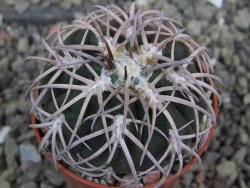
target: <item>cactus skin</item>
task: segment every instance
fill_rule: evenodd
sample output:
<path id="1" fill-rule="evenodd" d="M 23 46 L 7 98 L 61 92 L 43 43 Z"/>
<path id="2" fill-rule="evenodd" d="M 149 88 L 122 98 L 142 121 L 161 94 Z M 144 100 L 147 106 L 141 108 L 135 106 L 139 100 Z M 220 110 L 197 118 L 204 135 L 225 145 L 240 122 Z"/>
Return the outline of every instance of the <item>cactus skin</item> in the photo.
<path id="1" fill-rule="evenodd" d="M 42 61 L 46 63 L 42 72 L 28 90 L 32 104 L 31 111 L 35 113 L 39 123 L 30 126 L 46 130 L 39 148 L 49 150 L 52 154 L 54 161 L 58 160 L 62 161 L 83 176 L 106 178 L 114 177 L 119 185 L 133 185 L 138 186 L 146 175 L 156 171 L 162 175 L 155 186 L 162 184 L 165 178 L 172 174 L 180 172 L 186 162 L 195 157 L 200 160 L 196 153 L 203 143 L 212 125 L 216 120 L 210 99 L 213 94 L 219 96 L 213 85 L 214 80 L 219 81 L 217 77 L 208 73 L 211 68 L 209 57 L 205 48 L 201 47 L 193 41 L 191 37 L 184 33 L 180 24 L 174 20 L 164 16 L 162 12 L 154 10 L 147 10 L 140 6 L 133 3 L 128 14 L 116 6 L 105 7 L 97 6 L 97 9 L 81 20 L 75 20 L 71 25 L 61 26 L 58 31 L 42 42 L 48 53 L 48 57 L 30 57 L 26 59 Z"/>

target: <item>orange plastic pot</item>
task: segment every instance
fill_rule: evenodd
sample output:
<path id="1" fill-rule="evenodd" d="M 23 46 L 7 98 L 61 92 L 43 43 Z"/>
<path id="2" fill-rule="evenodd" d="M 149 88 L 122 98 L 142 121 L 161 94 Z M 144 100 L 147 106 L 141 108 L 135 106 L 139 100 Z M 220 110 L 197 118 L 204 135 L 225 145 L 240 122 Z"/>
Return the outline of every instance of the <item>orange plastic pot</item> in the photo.
<path id="1" fill-rule="evenodd" d="M 93 182 L 85 179 L 75 174 L 63 166 L 61 163 L 57 162 L 57 166 L 60 170 L 68 187 L 69 188 L 111 188 L 111 186 L 106 186 L 99 184 Z M 176 175 L 170 176 L 166 179 L 164 183 L 161 187 L 162 188 L 166 188 L 172 184 L 182 175 L 189 170 L 192 165 L 196 162 L 196 158 L 194 157 L 188 164 L 184 166 L 184 167 L 180 173 Z M 214 131 L 215 127 L 213 124 L 211 128 L 206 140 L 197 153 L 201 156 L 202 154 L 207 148 L 210 142 L 212 135 Z M 218 99 L 214 94 L 213 97 L 213 108 L 216 115 L 217 117 L 218 111 Z M 34 129 L 35 134 L 36 138 L 40 144 L 42 139 L 40 133 L 38 129 Z M 34 115 L 32 113 L 31 118 L 33 124 L 37 123 L 36 122 L 36 119 Z M 144 188 L 152 188 L 155 186 L 152 184 L 144 186 Z M 47 155 L 50 160 L 52 160 L 52 158 L 49 154 Z"/>

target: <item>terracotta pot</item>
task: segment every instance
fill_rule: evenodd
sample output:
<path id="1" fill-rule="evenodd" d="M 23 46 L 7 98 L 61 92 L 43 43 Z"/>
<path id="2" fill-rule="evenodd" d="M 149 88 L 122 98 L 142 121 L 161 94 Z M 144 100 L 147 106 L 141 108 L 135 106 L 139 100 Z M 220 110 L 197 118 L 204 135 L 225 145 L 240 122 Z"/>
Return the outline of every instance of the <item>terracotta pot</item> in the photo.
<path id="1" fill-rule="evenodd" d="M 63 166 L 61 163 L 57 162 L 57 166 L 60 170 L 68 187 L 69 188 L 111 188 L 111 186 L 106 186 L 99 184 L 93 182 L 85 179 L 75 174 Z M 188 164 L 184 166 L 184 167 L 180 173 L 176 175 L 170 176 L 167 178 L 161 188 L 166 188 L 170 186 L 172 184 L 182 175 L 189 170 L 191 166 L 195 163 L 197 159 L 194 157 Z M 213 133 L 215 128 L 214 124 L 209 133 L 205 142 L 204 143 L 198 151 L 199 157 L 206 150 L 210 142 Z M 216 115 L 217 117 L 218 111 L 218 99 L 214 94 L 213 97 L 213 108 Z M 34 129 L 35 134 L 38 141 L 40 143 L 42 139 L 40 133 L 38 129 Z M 37 123 L 36 122 L 36 119 L 34 115 L 32 113 L 31 118 L 33 124 Z M 144 188 L 154 188 L 153 184 L 149 185 L 144 186 Z M 47 155 L 50 160 L 52 160 L 52 158 L 49 154 Z"/>

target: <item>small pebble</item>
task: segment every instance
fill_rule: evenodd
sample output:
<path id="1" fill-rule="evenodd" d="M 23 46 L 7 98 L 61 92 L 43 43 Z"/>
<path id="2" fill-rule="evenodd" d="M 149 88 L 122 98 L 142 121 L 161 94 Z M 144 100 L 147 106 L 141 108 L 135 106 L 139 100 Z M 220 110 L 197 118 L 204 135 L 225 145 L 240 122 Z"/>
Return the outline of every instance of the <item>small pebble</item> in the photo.
<path id="1" fill-rule="evenodd" d="M 196 9 L 195 9 L 197 16 L 198 17 L 203 19 L 204 20 L 208 20 L 212 18 L 214 14 L 214 7 L 206 6 L 204 6 L 204 4 L 197 3 L 196 5 Z"/>
<path id="2" fill-rule="evenodd" d="M 248 94 L 244 96 L 243 100 L 244 104 L 248 105 L 249 103 L 250 105 L 250 94 Z"/>
<path id="3" fill-rule="evenodd" d="M 23 184 L 18 188 L 37 188 L 38 187 L 36 183 L 34 182 L 27 182 Z"/>
<path id="4" fill-rule="evenodd" d="M 210 187 L 215 188 L 229 188 L 228 185 L 228 180 L 226 178 L 222 177 L 217 177 L 217 175 L 214 179 L 213 177 L 212 186 Z"/>
<path id="5" fill-rule="evenodd" d="M 204 182 L 206 174 L 206 170 L 202 168 L 200 169 L 199 170 L 196 176 L 195 177 L 196 182 L 200 184 Z"/>
<path id="6" fill-rule="evenodd" d="M 103 179 L 101 179 L 100 182 L 100 184 L 104 185 L 108 185 L 107 182 Z"/>
<path id="7" fill-rule="evenodd" d="M 94 177 L 93 182 L 99 184 L 99 181 L 96 177 L 95 179 Z"/>
<path id="8" fill-rule="evenodd" d="M 249 188 L 247 185 L 247 183 L 241 176 L 239 181 L 240 183 L 240 188 Z"/>
<path id="9" fill-rule="evenodd" d="M 16 1 L 17 0 L 4 0 L 4 2 L 8 5 L 14 5 Z"/>
<path id="10" fill-rule="evenodd" d="M 53 188 L 55 187 L 45 182 L 43 182 L 41 183 L 39 188 Z"/>
<path id="11" fill-rule="evenodd" d="M 220 153 L 223 155 L 221 156 L 228 157 L 232 156 L 233 152 L 234 154 L 234 149 L 232 147 L 228 146 L 222 146 L 224 147 L 220 147 Z"/>
<path id="12" fill-rule="evenodd" d="M 17 168 L 16 166 L 11 166 L 13 167 L 10 167 L 6 169 L 0 173 L 0 180 L 5 180 L 10 182 L 14 180 L 16 180 L 18 172 L 19 174 L 20 172 Z"/>
<path id="13" fill-rule="evenodd" d="M 1 129 L 0 130 L 0 144 L 3 144 L 5 141 L 6 137 L 9 133 L 11 131 L 11 127 L 9 126 L 5 126 Z"/>
<path id="14" fill-rule="evenodd" d="M 202 26 L 201 22 L 194 20 L 193 20 L 189 22 L 187 26 L 187 30 L 190 35 L 199 36 L 201 34 L 202 30 Z"/>
<path id="15" fill-rule="evenodd" d="M 246 77 L 242 76 L 241 75 L 238 79 L 238 82 L 241 87 L 246 88 L 248 87 L 248 81 Z"/>
<path id="16" fill-rule="evenodd" d="M 34 4 L 38 4 L 41 0 L 31 0 L 31 3 Z"/>
<path id="17" fill-rule="evenodd" d="M 3 23 L 3 16 L 4 15 L 0 14 L 0 27 Z"/>
<path id="18" fill-rule="evenodd" d="M 218 174 L 222 177 L 228 177 L 233 174 L 236 170 L 236 165 L 234 161 L 225 160 L 221 161 L 216 167 L 216 170 Z"/>
<path id="19" fill-rule="evenodd" d="M 239 134 L 239 138 L 238 136 L 240 142 L 243 144 L 246 144 L 248 142 L 249 138 L 248 134 L 245 130 L 241 130 Z"/>
<path id="20" fill-rule="evenodd" d="M 29 3 L 26 1 L 18 0 L 20 1 L 16 1 L 14 5 L 14 7 L 15 11 L 19 13 L 20 14 L 24 13 L 29 7 Z"/>
<path id="21" fill-rule="evenodd" d="M 237 165 L 241 165 L 244 161 L 247 153 L 247 151 L 245 147 L 240 148 L 238 151 L 237 150 L 233 157 L 234 160 Z"/>
<path id="22" fill-rule="evenodd" d="M 17 51 L 21 53 L 23 53 L 27 52 L 29 47 L 29 43 L 27 38 L 21 38 L 18 40 L 17 47 Z"/>
<path id="23" fill-rule="evenodd" d="M 183 175 L 182 182 L 185 186 L 190 187 L 190 186 L 193 181 L 194 174 L 192 172 L 188 171 L 185 175 L 184 177 Z"/>
<path id="24" fill-rule="evenodd" d="M 22 141 L 31 139 L 35 137 L 35 135 L 34 130 L 30 130 L 30 131 L 24 133 L 19 136 L 21 137 L 18 137 L 18 142 L 22 142 Z"/>
<path id="25" fill-rule="evenodd" d="M 18 150 L 18 146 L 15 139 L 13 137 L 9 136 L 5 138 L 7 139 L 6 140 L 4 146 L 4 152 L 6 157 L 7 165 L 9 168 L 14 167 L 18 166 L 17 165 L 16 156 L 17 158 Z"/>
<path id="26" fill-rule="evenodd" d="M 89 176 L 86 176 L 86 179 L 90 181 L 93 181 L 93 178 Z"/>
<path id="27" fill-rule="evenodd" d="M 32 180 L 38 179 L 41 175 L 42 174 L 41 171 L 42 165 L 37 165 L 37 162 L 36 164 L 31 162 L 26 162 L 28 163 L 22 162 L 21 167 L 22 171 L 21 172 L 23 173 L 19 174 L 19 175 L 17 179 L 16 180 L 17 184 L 22 184 Z"/>
<path id="28" fill-rule="evenodd" d="M 18 110 L 23 113 L 26 114 L 30 113 L 29 112 L 29 103 L 28 102 L 24 100 L 20 100 L 18 103 Z"/>
<path id="29" fill-rule="evenodd" d="M 57 172 L 53 170 L 49 169 L 46 169 L 44 173 L 46 177 L 47 177 L 49 182 L 56 186 L 59 186 L 63 184 L 63 180 L 61 175 Z"/>
<path id="30" fill-rule="evenodd" d="M 6 116 L 13 115 L 16 111 L 17 113 L 18 106 L 19 105 L 15 102 L 9 102 L 9 104 L 5 109 L 5 114 Z"/>
<path id="31" fill-rule="evenodd" d="M 115 181 L 114 177 L 108 177 L 104 179 L 106 180 L 105 181 L 110 185 L 114 185 Z"/>
<path id="32" fill-rule="evenodd" d="M 72 0 L 72 2 L 73 4 L 78 6 L 82 4 L 82 0 Z"/>
<path id="33" fill-rule="evenodd" d="M 206 0 L 217 8 L 221 8 L 223 5 L 223 0 Z"/>
<path id="34" fill-rule="evenodd" d="M 22 144 L 19 146 L 20 156 L 21 161 L 25 161 L 36 162 L 36 163 L 41 162 L 41 156 L 38 151 L 36 147 L 30 144 Z"/>
<path id="35" fill-rule="evenodd" d="M 163 5 L 159 5 L 162 6 L 164 6 L 164 10 L 165 10 L 167 16 L 171 16 L 175 14 L 176 14 L 177 10 L 176 6 L 173 5 L 165 2 L 164 1 Z M 156 1 L 159 2 L 161 1 Z"/>
<path id="36" fill-rule="evenodd" d="M 65 9 L 70 9 L 72 5 L 72 2 L 68 0 L 62 0 L 60 4 L 60 6 L 64 8 Z"/>
<path id="37" fill-rule="evenodd" d="M 11 186 L 9 182 L 0 180 L 0 188 L 11 188 Z"/>
<path id="38" fill-rule="evenodd" d="M 239 29 L 245 30 L 249 28 L 250 20 L 250 14 L 248 9 L 245 8 L 243 9 L 238 10 L 235 16 L 233 17 L 234 23 Z"/>

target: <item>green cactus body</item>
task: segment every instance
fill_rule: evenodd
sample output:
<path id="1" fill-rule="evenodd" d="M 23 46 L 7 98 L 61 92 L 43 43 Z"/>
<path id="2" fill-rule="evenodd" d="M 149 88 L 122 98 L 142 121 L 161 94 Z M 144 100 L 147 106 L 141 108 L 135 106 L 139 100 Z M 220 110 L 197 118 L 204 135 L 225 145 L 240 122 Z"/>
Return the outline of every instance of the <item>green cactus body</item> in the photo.
<path id="1" fill-rule="evenodd" d="M 146 10 L 133 4 L 128 15 L 116 6 L 100 7 L 81 20 L 76 20 L 70 25 L 61 27 L 57 33 L 52 35 L 48 40 L 50 45 L 43 41 L 45 47 L 49 53 L 48 58 L 30 58 L 48 62 L 41 73 L 30 88 L 31 101 L 33 105 L 32 110 L 36 112 L 39 123 L 30 127 L 47 129 L 40 148 L 50 147 L 54 160 L 60 160 L 67 164 L 76 172 L 84 176 L 104 178 L 112 175 L 120 185 L 140 184 L 144 176 L 153 172 L 161 173 L 161 178 L 154 183 L 161 184 L 167 176 L 180 172 L 185 162 L 194 157 L 200 158 L 196 153 L 203 143 L 215 118 L 210 98 L 212 94 L 218 95 L 212 85 L 212 80 L 217 78 L 209 73 L 210 60 L 205 49 L 196 44 L 187 34 L 183 34 L 180 26 L 176 21 L 164 16 L 160 11 Z"/>

